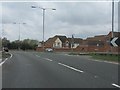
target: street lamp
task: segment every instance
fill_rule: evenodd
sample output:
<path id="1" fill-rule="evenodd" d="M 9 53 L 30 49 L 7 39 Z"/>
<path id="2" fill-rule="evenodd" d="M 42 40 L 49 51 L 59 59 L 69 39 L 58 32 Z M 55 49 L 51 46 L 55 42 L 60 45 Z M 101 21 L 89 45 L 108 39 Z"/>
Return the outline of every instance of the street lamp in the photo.
<path id="1" fill-rule="evenodd" d="M 112 39 L 114 36 L 114 0 L 112 0 Z"/>
<path id="2" fill-rule="evenodd" d="M 46 9 L 57 10 L 53 8 L 44 8 L 35 6 L 31 6 L 31 8 L 38 8 L 42 9 L 43 13 L 43 51 L 44 49 L 44 45 L 45 47 L 44 42 L 44 36 L 45 24 L 44 26 L 45 22 L 45 11 Z"/>
<path id="3" fill-rule="evenodd" d="M 19 26 L 19 33 L 18 40 L 20 44 L 20 25 L 21 25 L 24 24 L 23 25 L 27 23 L 21 23 L 19 22 L 20 23 L 15 22 L 12 24 L 18 24 Z M 20 50 L 20 46 L 18 46 L 19 51 Z"/>

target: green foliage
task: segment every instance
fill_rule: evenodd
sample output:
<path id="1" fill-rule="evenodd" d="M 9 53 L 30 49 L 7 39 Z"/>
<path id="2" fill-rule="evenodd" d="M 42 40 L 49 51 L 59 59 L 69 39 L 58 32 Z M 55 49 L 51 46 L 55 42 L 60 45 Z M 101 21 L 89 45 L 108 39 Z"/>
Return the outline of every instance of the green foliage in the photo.
<path id="1" fill-rule="evenodd" d="M 7 38 L 3 38 L 2 41 L 2 47 L 8 47 L 8 45 L 10 42 L 11 41 L 7 40 Z"/>
<path id="2" fill-rule="evenodd" d="M 3 43 L 2 43 L 4 47 L 8 47 L 10 49 L 19 49 L 19 48 L 23 50 L 35 50 L 37 46 L 38 42 L 37 40 L 28 39 L 24 39 L 23 41 L 16 40 L 11 42 L 5 38 L 5 39 L 2 40 Z"/>
<path id="3" fill-rule="evenodd" d="M 21 47 L 20 48 L 24 50 L 35 50 L 38 43 L 38 41 L 36 40 L 24 39 L 21 44 Z"/>
<path id="4" fill-rule="evenodd" d="M 120 55 L 116 55 L 108 54 L 101 54 L 103 55 L 97 54 L 91 54 L 92 58 L 100 60 L 105 60 L 109 61 L 120 62 L 119 57 L 120 59 Z"/>

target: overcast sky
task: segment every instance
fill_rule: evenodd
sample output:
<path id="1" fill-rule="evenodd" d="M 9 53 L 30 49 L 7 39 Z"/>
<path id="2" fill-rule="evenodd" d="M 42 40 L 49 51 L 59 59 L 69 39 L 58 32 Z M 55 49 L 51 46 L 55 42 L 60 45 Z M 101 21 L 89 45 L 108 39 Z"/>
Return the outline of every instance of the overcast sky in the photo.
<path id="1" fill-rule="evenodd" d="M 54 8 L 57 10 L 55 11 L 50 10 L 52 9 L 47 9 L 45 13 L 45 39 L 46 41 L 49 37 L 53 37 L 55 35 L 66 35 L 67 37 L 71 37 L 73 33 L 74 35 L 74 37 L 81 38 L 85 38 L 93 36 L 98 35 L 108 34 L 111 30 L 111 2 L 0 2 L 0 18 L 1 16 L 0 20 L 2 23 L 0 23 L 0 29 L 2 34 L 0 34 L 6 37 L 10 40 L 13 41 L 13 40 L 17 40 L 19 35 L 19 25 L 17 24 L 13 24 L 13 22 L 22 23 L 27 23 L 24 25 L 20 24 L 20 35 L 22 40 L 26 38 L 35 39 L 39 40 L 40 42 L 43 38 L 42 33 L 43 33 L 42 26 L 42 11 L 40 8 L 34 9 L 31 8 L 31 5 L 33 5 L 45 8 Z M 118 6 L 116 1 L 115 6 L 115 31 L 118 31 Z M 4 31 L 3 34 L 2 32 L 2 27 Z"/>

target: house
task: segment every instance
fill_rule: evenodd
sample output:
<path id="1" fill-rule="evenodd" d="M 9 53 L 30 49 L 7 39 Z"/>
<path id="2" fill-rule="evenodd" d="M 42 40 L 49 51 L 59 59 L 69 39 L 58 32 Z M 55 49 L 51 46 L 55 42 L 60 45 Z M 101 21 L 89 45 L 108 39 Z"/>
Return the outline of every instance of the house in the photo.
<path id="1" fill-rule="evenodd" d="M 68 38 L 65 36 L 57 35 L 51 38 L 49 38 L 44 44 L 46 49 L 47 48 L 51 48 L 57 51 L 68 51 L 72 50 L 80 52 L 118 52 L 119 49 L 120 51 L 120 47 L 113 47 L 110 45 L 110 41 L 112 37 L 112 32 L 110 32 L 106 35 L 98 35 L 93 37 L 89 37 L 85 39 L 77 38 L 71 37 L 73 38 Z M 114 37 L 120 37 L 120 32 L 114 32 Z M 42 50 L 39 48 L 42 47 L 43 46 L 39 45 L 40 47 L 38 47 L 38 50 Z"/>
<path id="2" fill-rule="evenodd" d="M 110 41 L 112 37 L 112 32 L 108 32 L 110 33 L 106 35 L 100 35 L 92 37 L 88 37 L 87 39 L 83 40 L 82 44 L 77 47 L 76 50 L 76 51 L 87 52 L 118 52 L 118 48 L 120 47 L 113 47 L 110 45 Z M 114 37 L 120 37 L 120 32 L 114 32 Z"/>
<path id="3" fill-rule="evenodd" d="M 70 44 L 70 48 L 77 48 L 81 43 L 82 45 L 82 40 L 84 39 L 78 38 L 68 38 L 68 40 Z M 73 45 L 72 46 L 72 44 L 73 44 Z"/>
<path id="4" fill-rule="evenodd" d="M 46 47 L 49 48 L 47 47 L 52 48 L 68 48 L 69 47 L 69 43 L 66 36 L 57 35 L 53 37 L 48 39 L 45 43 L 45 47 Z"/>
<path id="5" fill-rule="evenodd" d="M 42 47 L 43 46 L 43 42 L 39 42 L 38 45 L 38 47 Z"/>

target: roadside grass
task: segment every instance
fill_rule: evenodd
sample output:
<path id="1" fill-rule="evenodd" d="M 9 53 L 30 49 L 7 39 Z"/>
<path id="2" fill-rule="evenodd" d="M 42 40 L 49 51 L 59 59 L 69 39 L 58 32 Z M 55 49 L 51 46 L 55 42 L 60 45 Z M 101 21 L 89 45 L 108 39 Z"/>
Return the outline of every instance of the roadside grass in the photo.
<path id="1" fill-rule="evenodd" d="M 82 53 L 74 52 L 70 52 L 69 55 L 89 55 L 89 53 Z"/>
<path id="2" fill-rule="evenodd" d="M 91 56 L 92 59 L 103 60 L 105 61 L 116 62 L 120 63 L 120 55 L 108 54 L 102 54 L 88 53 L 84 53 L 72 52 L 74 53 L 69 53 L 69 55 L 87 55 Z"/>
<path id="3" fill-rule="evenodd" d="M 90 57 L 91 55 L 93 59 L 102 60 L 110 61 L 115 62 L 119 62 L 120 64 L 120 55 L 116 55 L 108 54 L 103 55 L 97 54 L 90 54 Z"/>

